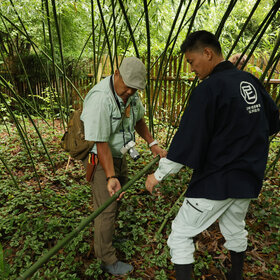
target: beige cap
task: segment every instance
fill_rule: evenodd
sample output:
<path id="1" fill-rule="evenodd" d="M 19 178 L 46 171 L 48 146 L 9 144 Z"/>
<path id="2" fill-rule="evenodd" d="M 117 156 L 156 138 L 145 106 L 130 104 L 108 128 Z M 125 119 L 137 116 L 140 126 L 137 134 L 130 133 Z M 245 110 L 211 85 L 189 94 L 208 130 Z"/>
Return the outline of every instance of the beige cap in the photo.
<path id="1" fill-rule="evenodd" d="M 146 85 L 146 71 L 145 66 L 140 59 L 139 59 L 135 57 L 128 57 L 124 58 L 119 68 L 119 71 L 122 78 L 126 86 L 137 89 L 141 90 L 145 90 L 144 89 Z"/>

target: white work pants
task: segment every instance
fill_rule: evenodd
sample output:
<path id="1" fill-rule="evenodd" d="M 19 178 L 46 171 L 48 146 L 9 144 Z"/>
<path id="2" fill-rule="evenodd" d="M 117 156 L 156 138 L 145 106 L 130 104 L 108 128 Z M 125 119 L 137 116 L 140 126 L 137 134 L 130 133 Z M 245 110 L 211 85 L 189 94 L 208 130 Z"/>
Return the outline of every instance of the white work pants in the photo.
<path id="1" fill-rule="evenodd" d="M 227 249 L 237 252 L 245 251 L 247 247 L 247 232 L 245 229 L 245 221 L 244 221 L 251 199 L 237 199 L 215 200 L 191 198 L 185 198 L 185 199 L 176 217 L 172 223 L 172 230 L 167 243 L 170 249 L 171 261 L 176 264 L 189 264 L 194 262 L 193 254 L 195 250 L 193 242 L 193 237 L 205 230 L 219 218 L 219 227 L 226 241 L 224 245 Z"/>

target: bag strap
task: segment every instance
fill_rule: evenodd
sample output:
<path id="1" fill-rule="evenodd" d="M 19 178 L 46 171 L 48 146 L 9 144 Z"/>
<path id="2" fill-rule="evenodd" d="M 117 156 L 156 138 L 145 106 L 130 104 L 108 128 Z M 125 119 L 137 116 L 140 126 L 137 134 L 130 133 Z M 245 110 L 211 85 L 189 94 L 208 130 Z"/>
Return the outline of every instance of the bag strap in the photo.
<path id="1" fill-rule="evenodd" d="M 116 95 L 116 93 L 114 89 L 113 82 L 113 78 L 111 77 L 113 77 L 111 74 L 110 80 L 110 84 L 111 90 L 112 92 L 118 107 L 120 112 L 120 116 L 121 114 L 122 116 L 120 103 Z"/>

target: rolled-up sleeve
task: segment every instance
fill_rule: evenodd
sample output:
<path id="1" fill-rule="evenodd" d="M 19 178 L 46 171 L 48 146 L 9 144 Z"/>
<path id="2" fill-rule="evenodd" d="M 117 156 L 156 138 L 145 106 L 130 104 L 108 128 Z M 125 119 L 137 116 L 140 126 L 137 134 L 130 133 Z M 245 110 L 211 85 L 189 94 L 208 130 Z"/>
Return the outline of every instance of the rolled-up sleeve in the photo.
<path id="1" fill-rule="evenodd" d="M 164 179 L 167 175 L 172 174 L 178 173 L 180 170 L 184 165 L 177 163 L 166 158 L 161 158 L 159 162 L 159 165 L 154 175 L 156 179 L 156 180 L 160 181 Z"/>

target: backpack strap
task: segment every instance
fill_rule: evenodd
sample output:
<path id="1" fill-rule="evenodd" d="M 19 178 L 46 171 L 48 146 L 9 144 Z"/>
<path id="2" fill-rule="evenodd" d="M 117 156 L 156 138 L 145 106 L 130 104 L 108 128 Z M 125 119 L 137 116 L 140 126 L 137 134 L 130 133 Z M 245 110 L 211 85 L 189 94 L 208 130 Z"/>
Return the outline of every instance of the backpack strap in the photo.
<path id="1" fill-rule="evenodd" d="M 110 87 L 116 102 L 119 109 L 121 115 L 122 115 L 121 112 L 121 108 L 120 103 L 117 97 L 116 93 L 114 89 L 113 82 L 113 75 L 111 75 L 110 80 Z"/>

